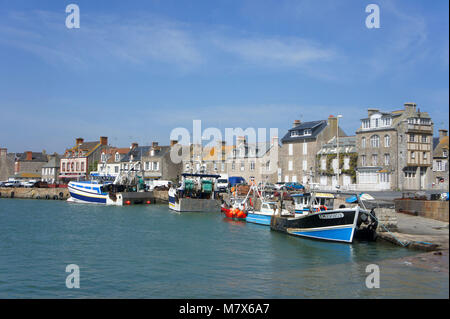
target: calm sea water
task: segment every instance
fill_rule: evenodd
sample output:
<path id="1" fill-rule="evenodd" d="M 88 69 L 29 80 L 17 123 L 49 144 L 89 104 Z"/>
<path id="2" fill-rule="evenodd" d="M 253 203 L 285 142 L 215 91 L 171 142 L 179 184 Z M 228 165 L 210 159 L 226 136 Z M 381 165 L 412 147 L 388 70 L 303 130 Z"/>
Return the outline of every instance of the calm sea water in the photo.
<path id="1" fill-rule="evenodd" d="M 220 213 L 176 213 L 169 210 L 166 205 L 116 207 L 76 204 L 59 201 L 0 199 L 0 298 L 423 298 L 449 297 L 448 273 L 428 271 L 398 263 L 384 263 L 388 259 L 403 257 L 414 253 L 409 250 L 387 244 L 357 242 L 351 245 L 302 239 L 271 231 L 268 227 L 225 220 Z M 374 263 L 380 266 L 380 289 L 366 289 L 366 265 Z M 77 264 L 80 269 L 80 289 L 67 289 L 65 283 L 67 275 L 65 271 L 68 264 Z"/>

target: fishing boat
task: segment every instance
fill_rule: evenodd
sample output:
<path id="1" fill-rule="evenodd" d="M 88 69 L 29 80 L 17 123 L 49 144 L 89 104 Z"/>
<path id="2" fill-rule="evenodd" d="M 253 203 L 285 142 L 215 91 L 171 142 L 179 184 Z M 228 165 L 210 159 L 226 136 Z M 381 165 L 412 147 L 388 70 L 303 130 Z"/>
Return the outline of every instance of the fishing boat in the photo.
<path id="1" fill-rule="evenodd" d="M 281 213 L 277 207 L 277 203 L 268 201 L 262 201 L 260 209 L 256 211 L 254 210 L 247 213 L 246 221 L 252 223 L 270 226 L 272 215 L 290 216 L 294 216 L 287 210 L 283 209 L 282 208 Z"/>
<path id="2" fill-rule="evenodd" d="M 271 230 L 280 231 L 295 236 L 330 241 L 352 243 L 355 235 L 359 231 L 374 235 L 378 223 L 373 213 L 365 208 L 362 199 L 369 200 L 368 195 L 361 199 L 361 196 L 357 196 L 358 203 L 353 207 L 341 207 L 338 209 L 330 209 L 325 205 L 325 201 L 320 202 L 320 197 L 316 197 L 315 193 L 311 193 L 305 198 L 309 198 L 307 204 L 300 212 L 299 216 L 289 217 L 274 215 L 271 221 Z M 295 207 L 297 212 L 298 206 Z"/>
<path id="3" fill-rule="evenodd" d="M 137 202 L 148 203 L 153 199 L 152 193 L 145 192 L 146 188 L 142 176 L 139 176 L 138 171 L 134 167 L 130 167 L 130 170 L 122 172 L 116 176 L 102 175 L 92 172 L 90 180 L 82 181 L 71 181 L 68 185 L 68 189 L 70 196 L 67 201 L 69 202 L 112 205 L 120 206 Z"/>
<path id="4" fill-rule="evenodd" d="M 216 182 L 220 175 L 197 173 L 183 173 L 182 176 L 181 185 L 176 189 L 173 185 L 169 190 L 168 194 L 169 204 L 169 208 L 178 212 L 217 212 L 221 210 L 221 202 L 218 198 L 218 192 L 215 190 L 216 186 Z"/>

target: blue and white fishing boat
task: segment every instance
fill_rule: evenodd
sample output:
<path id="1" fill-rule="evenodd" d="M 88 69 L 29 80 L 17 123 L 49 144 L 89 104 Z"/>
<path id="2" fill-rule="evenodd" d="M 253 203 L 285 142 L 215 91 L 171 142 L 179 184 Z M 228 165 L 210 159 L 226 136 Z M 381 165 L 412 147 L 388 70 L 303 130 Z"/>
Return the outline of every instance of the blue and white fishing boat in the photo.
<path id="1" fill-rule="evenodd" d="M 127 171 L 121 173 L 115 177 L 107 175 L 100 175 L 96 173 L 91 173 L 91 180 L 87 181 L 73 181 L 69 182 L 68 187 L 70 197 L 67 201 L 71 202 L 101 204 L 121 206 L 125 204 L 131 204 L 131 201 L 136 202 L 147 202 L 149 195 L 141 193 L 145 191 L 145 185 L 141 176 L 138 175 L 139 171 L 133 167 L 132 167 Z"/>
<path id="2" fill-rule="evenodd" d="M 338 209 L 329 209 L 325 206 L 325 202 L 320 203 L 313 192 L 309 200 L 309 211 L 306 206 L 301 211 L 300 216 L 290 217 L 274 216 L 270 229 L 287 233 L 291 235 L 308 238 L 339 242 L 352 243 L 355 235 L 358 231 L 362 232 L 366 238 L 375 238 L 375 233 L 378 222 L 375 217 L 373 211 L 366 210 L 364 205 L 360 204 L 361 197 L 357 196 L 358 203 L 352 207 L 341 207 Z"/>
<path id="3" fill-rule="evenodd" d="M 108 193 L 103 190 L 104 184 L 95 180 L 93 181 L 76 181 L 78 182 L 73 181 L 69 182 L 68 187 L 69 192 L 71 197 L 67 200 L 71 202 L 93 203 L 106 204 L 108 197 Z"/>
<path id="4" fill-rule="evenodd" d="M 261 204 L 261 208 L 257 211 L 252 211 L 250 209 L 247 213 L 246 221 L 252 223 L 263 225 L 270 226 L 272 216 L 275 214 L 280 214 L 279 210 L 276 202 L 267 202 L 263 201 Z M 291 216 L 290 212 L 284 209 L 280 212 L 282 216 Z"/>

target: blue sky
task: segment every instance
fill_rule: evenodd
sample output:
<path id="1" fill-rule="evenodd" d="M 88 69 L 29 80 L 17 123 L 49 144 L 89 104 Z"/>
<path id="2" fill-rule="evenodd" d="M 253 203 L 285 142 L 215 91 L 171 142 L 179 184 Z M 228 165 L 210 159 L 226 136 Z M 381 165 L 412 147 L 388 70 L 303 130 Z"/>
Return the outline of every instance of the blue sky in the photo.
<path id="1" fill-rule="evenodd" d="M 421 110 L 429 112 L 435 124 L 435 132 L 443 127 L 448 129 L 449 103 L 449 5 L 447 0 L 363 1 L 349 0 L 293 1 L 246 0 L 144 1 L 19 1 L 0 0 L 0 105 L 3 127 L 0 145 L 13 152 L 29 150 L 61 153 L 79 137 L 95 141 L 100 136 L 108 136 L 110 143 L 119 146 L 128 146 L 133 140 L 145 145 L 157 140 L 163 144 L 168 143 L 171 130 L 176 127 L 192 128 L 192 120 L 201 119 L 203 127 L 278 128 L 282 137 L 296 118 L 303 121 L 325 119 L 331 114 L 342 114 L 341 125 L 348 135 L 353 135 L 370 106 L 386 111 L 401 109 L 404 102 L 416 102 Z M 78 4 L 81 15 L 81 29 L 67 29 L 65 7 L 71 3 Z M 365 7 L 371 3 L 379 4 L 381 29 L 367 29 Z"/>

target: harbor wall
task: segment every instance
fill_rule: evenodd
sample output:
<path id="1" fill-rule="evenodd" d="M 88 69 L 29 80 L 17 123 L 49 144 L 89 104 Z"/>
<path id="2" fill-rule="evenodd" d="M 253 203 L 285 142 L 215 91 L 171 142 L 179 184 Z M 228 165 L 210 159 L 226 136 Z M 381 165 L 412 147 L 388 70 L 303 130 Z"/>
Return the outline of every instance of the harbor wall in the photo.
<path id="1" fill-rule="evenodd" d="M 153 195 L 156 201 L 158 202 L 167 203 L 168 201 L 168 191 L 166 190 L 153 190 Z"/>
<path id="2" fill-rule="evenodd" d="M 394 199 L 395 205 L 395 209 L 397 213 L 402 213 L 429 218 L 445 222 L 449 222 L 449 201 L 433 200 L 426 200 L 404 199 Z"/>
<path id="3" fill-rule="evenodd" d="M 0 187 L 0 198 L 9 198 L 32 199 L 58 199 L 65 200 L 70 197 L 69 192 L 67 188 L 13 188 L 7 187 L 9 188 Z"/>

